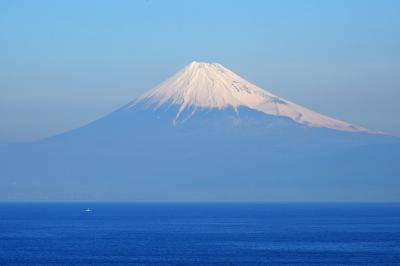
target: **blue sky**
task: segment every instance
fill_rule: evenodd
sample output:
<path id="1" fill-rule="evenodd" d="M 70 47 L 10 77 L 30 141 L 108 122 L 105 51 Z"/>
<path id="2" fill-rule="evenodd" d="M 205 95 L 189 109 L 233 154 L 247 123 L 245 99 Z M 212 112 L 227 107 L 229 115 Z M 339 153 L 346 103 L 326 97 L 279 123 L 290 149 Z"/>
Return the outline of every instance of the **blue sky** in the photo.
<path id="1" fill-rule="evenodd" d="M 160 82 L 193 60 L 219 62 L 256 84 L 276 94 L 319 112 L 372 129 L 400 136 L 400 103 L 400 1 L 357 1 L 353 0 L 317 1 L 131 1 L 34 1 L 2 0 L 0 6 L 0 143 L 32 140 L 77 127 L 108 113 L 131 100 Z"/>

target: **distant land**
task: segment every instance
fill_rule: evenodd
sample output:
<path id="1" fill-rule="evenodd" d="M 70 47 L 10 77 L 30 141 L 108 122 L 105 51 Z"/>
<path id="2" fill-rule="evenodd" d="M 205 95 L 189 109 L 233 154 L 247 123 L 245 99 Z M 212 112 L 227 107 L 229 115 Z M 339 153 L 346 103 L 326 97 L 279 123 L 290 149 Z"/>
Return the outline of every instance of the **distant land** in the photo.
<path id="1" fill-rule="evenodd" d="M 220 64 L 214 63 L 192 62 L 170 78 L 148 92 L 112 113 L 85 126 L 49 138 L 34 142 L 8 145 L 0 149 L 0 200 L 102 200 L 145 201 L 400 201 L 400 138 L 373 131 L 313 111 L 275 95 L 247 81 Z"/>

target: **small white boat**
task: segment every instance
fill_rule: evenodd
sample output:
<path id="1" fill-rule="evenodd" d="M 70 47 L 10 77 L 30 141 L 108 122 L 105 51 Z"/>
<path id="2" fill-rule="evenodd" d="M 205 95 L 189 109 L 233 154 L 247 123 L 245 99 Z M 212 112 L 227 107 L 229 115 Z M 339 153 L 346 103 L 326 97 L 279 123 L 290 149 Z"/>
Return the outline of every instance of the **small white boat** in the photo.
<path id="1" fill-rule="evenodd" d="M 87 209 L 83 211 L 87 212 L 91 212 L 93 211 L 89 208 L 88 207 Z"/>

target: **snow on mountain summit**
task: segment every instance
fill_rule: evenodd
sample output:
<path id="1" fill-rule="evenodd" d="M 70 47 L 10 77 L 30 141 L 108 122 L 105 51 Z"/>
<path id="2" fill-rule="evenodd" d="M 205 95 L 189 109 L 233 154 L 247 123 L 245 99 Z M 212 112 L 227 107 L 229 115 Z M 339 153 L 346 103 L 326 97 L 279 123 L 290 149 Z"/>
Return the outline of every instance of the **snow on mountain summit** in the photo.
<path id="1" fill-rule="evenodd" d="M 368 130 L 315 112 L 296 104 L 281 98 L 247 81 L 222 65 L 217 63 L 207 63 L 194 61 L 168 79 L 140 97 L 135 101 L 128 108 L 135 105 L 140 102 L 150 103 L 156 109 L 166 104 L 179 105 L 179 110 L 176 116 L 176 120 L 186 108 L 201 109 L 214 109 L 212 108 L 223 109 L 230 107 L 236 109 L 241 106 L 262 112 L 269 115 L 288 117 L 298 123 L 313 127 L 322 127 L 351 132 L 362 131 L 368 131 Z"/>

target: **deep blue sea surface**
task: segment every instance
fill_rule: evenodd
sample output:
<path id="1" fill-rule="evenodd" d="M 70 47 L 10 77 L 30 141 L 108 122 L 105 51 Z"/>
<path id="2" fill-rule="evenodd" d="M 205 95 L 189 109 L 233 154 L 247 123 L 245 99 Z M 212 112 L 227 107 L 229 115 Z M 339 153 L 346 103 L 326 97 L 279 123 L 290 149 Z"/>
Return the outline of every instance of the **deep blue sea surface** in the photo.
<path id="1" fill-rule="evenodd" d="M 350 265 L 400 265 L 400 204 L 384 204 L 282 203 L 189 203 L 185 204 L 165 203 L 0 203 L 0 265 L 215 265 Z M 91 208 L 93 212 L 85 212 L 85 208 Z"/>

